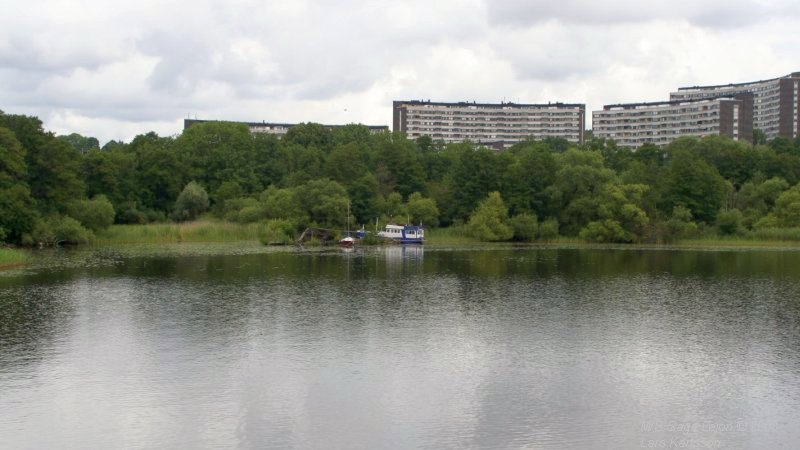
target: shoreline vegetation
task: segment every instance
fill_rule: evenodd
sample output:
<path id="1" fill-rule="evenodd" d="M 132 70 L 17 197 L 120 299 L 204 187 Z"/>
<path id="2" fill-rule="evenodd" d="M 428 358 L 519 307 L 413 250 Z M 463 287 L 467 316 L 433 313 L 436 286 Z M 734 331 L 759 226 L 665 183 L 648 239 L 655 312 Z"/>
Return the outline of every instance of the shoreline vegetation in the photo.
<path id="1" fill-rule="evenodd" d="M 471 235 L 465 225 L 426 229 L 426 248 L 442 248 L 477 249 L 496 246 L 507 247 L 599 249 L 660 250 L 740 250 L 756 249 L 800 251 L 800 234 L 793 229 L 782 233 L 752 233 L 736 236 L 709 236 L 678 240 L 668 243 L 642 243 L 630 244 L 596 243 L 577 237 L 556 236 L 545 240 L 517 241 L 510 240 L 490 242 L 482 241 Z M 113 225 L 95 234 L 91 241 L 85 243 L 82 248 L 100 248 L 160 244 L 170 245 L 177 244 L 228 243 L 226 244 L 264 242 L 264 235 L 268 228 L 268 223 L 243 224 L 209 219 L 200 219 L 191 222 L 173 223 L 156 223 L 136 225 Z M 36 257 L 36 250 L 9 248 L 0 248 L 0 271 L 23 267 Z M 382 242 L 359 242 L 358 247 L 379 247 L 387 245 Z M 307 247 L 315 247 L 325 245 L 318 241 L 303 244 Z M 282 245 L 295 246 L 299 245 L 292 241 Z M 335 239 L 328 247 L 335 247 Z"/>
<path id="2" fill-rule="evenodd" d="M 30 255 L 27 251 L 23 250 L 8 248 L 0 248 L 0 270 L 10 269 L 22 266 L 28 263 L 30 259 Z"/>
<path id="3" fill-rule="evenodd" d="M 154 243 L 259 241 L 267 245 L 292 245 L 304 229 L 339 230 L 361 223 L 371 230 L 392 223 L 424 224 L 429 245 L 478 245 L 509 242 L 568 245 L 697 246 L 765 246 L 794 247 L 800 240 L 800 139 L 779 138 L 744 143 L 720 136 L 682 137 L 662 148 L 648 143 L 634 150 L 620 147 L 613 141 L 590 137 L 580 144 L 557 138 L 521 141 L 500 152 L 472 142 L 446 144 L 424 136 L 412 140 L 402 133 L 371 133 L 367 127 L 353 124 L 334 129 L 311 123 L 295 125 L 282 137 L 249 131 L 246 125 L 220 122 L 201 123 L 188 128 L 180 136 L 162 137 L 152 132 L 137 136 L 130 143 L 110 141 L 101 147 L 96 139 L 79 135 L 59 136 L 45 130 L 38 118 L 0 112 L 0 243 L 12 247 Z M 320 245 L 319 240 L 343 236 L 338 231 L 317 236 L 304 245 Z M 365 239 L 362 245 L 377 244 L 378 239 Z"/>
<path id="4" fill-rule="evenodd" d="M 261 241 L 268 225 L 264 223 L 241 224 L 232 222 L 201 219 L 192 222 L 174 223 L 161 223 L 137 225 L 113 225 L 97 234 L 89 244 L 99 246 L 137 244 L 214 243 L 227 243 L 243 241 Z M 634 248 L 755 247 L 795 248 L 800 250 L 800 230 L 783 230 L 783 232 L 763 233 L 754 232 L 736 236 L 721 236 L 713 235 L 681 239 L 668 243 L 652 243 L 622 244 Z M 512 240 L 491 242 L 482 241 L 470 234 L 464 225 L 448 227 L 426 229 L 426 246 L 450 246 L 454 245 L 477 246 L 502 244 L 531 245 L 563 245 L 585 247 L 606 247 L 610 244 L 590 242 L 579 237 L 556 236 L 548 239 L 521 241 Z M 293 240 L 281 245 L 295 245 Z M 316 241 L 312 246 L 322 244 Z"/>

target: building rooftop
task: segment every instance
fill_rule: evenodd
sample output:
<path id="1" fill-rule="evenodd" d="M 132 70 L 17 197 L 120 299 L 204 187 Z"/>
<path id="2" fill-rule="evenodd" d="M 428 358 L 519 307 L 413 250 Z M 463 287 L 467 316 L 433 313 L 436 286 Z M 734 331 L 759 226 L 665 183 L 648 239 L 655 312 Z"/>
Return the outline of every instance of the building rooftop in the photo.
<path id="1" fill-rule="evenodd" d="M 602 110 L 620 109 L 632 109 L 640 107 L 650 107 L 667 106 L 687 104 L 707 102 L 717 100 L 738 100 L 732 96 L 717 96 L 708 98 L 685 100 L 673 100 L 650 102 L 626 103 L 620 104 L 604 105 Z"/>
<path id="2" fill-rule="evenodd" d="M 217 120 L 189 119 L 184 119 L 184 130 L 195 124 L 212 122 L 225 123 L 235 123 L 247 125 L 247 126 L 252 128 L 257 127 L 289 128 L 300 124 L 296 123 L 284 123 L 268 122 L 264 121 L 260 122 L 245 122 L 239 121 Z M 328 125 L 322 124 L 323 127 L 330 128 L 338 128 L 350 125 L 361 125 L 373 130 L 389 130 L 389 125 L 369 125 L 357 124 L 335 125 Z"/>
<path id="3" fill-rule="evenodd" d="M 553 107 L 576 108 L 585 107 L 586 104 L 574 103 L 551 102 L 544 104 L 526 104 L 510 102 L 492 103 L 461 102 L 433 102 L 429 100 L 401 100 L 393 102 L 396 105 L 400 104 L 419 105 L 444 106 L 459 107 L 469 107 L 469 106 L 494 108 L 505 107 L 535 107 L 539 108 L 544 107 Z"/>
<path id="4" fill-rule="evenodd" d="M 716 85 L 708 85 L 702 86 L 702 85 L 683 87 L 679 87 L 678 91 L 690 90 L 709 89 L 714 89 L 719 88 L 747 86 L 747 85 L 763 83 L 775 81 L 785 78 L 795 78 L 800 77 L 800 72 L 794 72 L 786 76 L 769 79 L 747 82 L 735 83 Z"/>

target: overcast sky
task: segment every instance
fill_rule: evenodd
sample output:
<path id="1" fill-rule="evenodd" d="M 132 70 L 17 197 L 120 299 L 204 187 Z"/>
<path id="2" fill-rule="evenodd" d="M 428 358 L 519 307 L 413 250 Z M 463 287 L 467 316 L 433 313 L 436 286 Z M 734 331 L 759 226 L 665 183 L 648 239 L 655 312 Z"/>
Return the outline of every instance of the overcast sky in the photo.
<path id="1" fill-rule="evenodd" d="M 61 134 L 76 132 L 105 140 L 130 138 L 152 130 L 164 136 L 180 133 L 184 117 L 249 121 L 391 124 L 393 99 L 539 103 L 553 101 L 586 103 L 589 110 L 600 109 L 603 104 L 667 99 L 670 91 L 680 86 L 748 81 L 781 76 L 800 69 L 800 7 L 797 0 L 613 0 L 575 0 L 261 1 L 36 0 L 1 0 L 4 14 L 0 15 L 0 109 L 8 113 L 35 115 L 43 119 L 46 128 Z"/>

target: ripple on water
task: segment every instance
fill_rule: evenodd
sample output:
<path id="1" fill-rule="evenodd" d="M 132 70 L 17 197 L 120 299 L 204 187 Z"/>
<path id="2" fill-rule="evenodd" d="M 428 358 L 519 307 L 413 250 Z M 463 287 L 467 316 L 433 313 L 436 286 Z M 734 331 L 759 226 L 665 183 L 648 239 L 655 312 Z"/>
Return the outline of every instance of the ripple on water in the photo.
<path id="1" fill-rule="evenodd" d="M 476 250 L 380 248 L 349 252 L 332 249 L 305 251 L 225 244 L 220 246 L 181 244 L 146 248 L 54 251 L 41 253 L 39 262 L 0 280 L 0 435 L 14 448 L 79 447 L 207 447 L 214 446 L 392 448 L 628 448 L 680 438 L 718 442 L 721 448 L 772 448 L 800 441 L 795 425 L 800 417 L 800 256 L 786 252 L 671 252 L 519 248 L 504 247 Z"/>

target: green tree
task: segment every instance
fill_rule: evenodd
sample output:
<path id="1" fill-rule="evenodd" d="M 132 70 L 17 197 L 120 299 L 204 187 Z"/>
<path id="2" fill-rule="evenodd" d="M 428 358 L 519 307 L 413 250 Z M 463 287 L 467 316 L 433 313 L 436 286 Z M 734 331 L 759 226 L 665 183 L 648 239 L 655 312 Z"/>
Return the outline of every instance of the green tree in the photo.
<path id="1" fill-rule="evenodd" d="M 174 150 L 174 141 L 167 138 L 162 138 L 153 133 L 137 136 L 130 145 L 130 149 L 136 156 L 136 185 L 142 206 L 147 209 L 152 208 L 160 211 L 167 212 L 172 210 L 176 199 L 188 180 L 188 170 L 185 164 L 181 162 Z"/>
<path id="2" fill-rule="evenodd" d="M 86 228 L 95 232 L 103 230 L 107 228 L 114 222 L 115 212 L 114 208 L 110 201 L 103 195 L 99 195 L 90 200 L 72 201 L 68 208 L 68 215 L 77 220 Z"/>
<path id="3" fill-rule="evenodd" d="M 750 228 L 759 220 L 768 214 L 769 211 L 773 208 L 778 197 L 789 188 L 789 184 L 782 178 L 775 177 L 765 181 L 751 180 L 745 183 L 736 194 L 736 205 L 743 213 L 743 225 Z"/>
<path id="4" fill-rule="evenodd" d="M 69 135 L 63 135 L 57 136 L 57 139 L 61 140 L 71 146 L 80 153 L 85 154 L 92 150 L 100 150 L 99 142 L 96 138 L 83 136 L 77 133 L 73 133 Z"/>
<path id="5" fill-rule="evenodd" d="M 24 236 L 30 233 L 35 226 L 38 215 L 35 210 L 33 200 L 26 185 L 22 183 L 18 183 L 6 188 L 0 188 L 0 227 L 4 230 L 5 234 L 4 241 L 18 243 L 22 241 Z"/>
<path id="6" fill-rule="evenodd" d="M 547 241 L 555 239 L 559 236 L 559 224 L 556 218 L 549 218 L 539 224 L 538 235 L 539 240 Z"/>
<path id="7" fill-rule="evenodd" d="M 260 235 L 259 238 L 262 244 L 267 245 L 288 245 L 294 242 L 295 225 L 291 221 L 282 219 L 272 219 L 267 221 L 264 230 Z"/>
<path id="8" fill-rule="evenodd" d="M 85 190 L 85 185 L 80 176 L 81 155 L 69 145 L 51 137 L 39 147 L 29 150 L 28 157 L 28 183 L 31 189 L 32 196 L 37 199 L 41 207 L 47 212 L 64 211 L 68 203 L 75 198 L 83 198 Z"/>
<path id="9" fill-rule="evenodd" d="M 0 188 L 9 188 L 18 184 L 25 184 L 27 169 L 25 158 L 26 152 L 12 131 L 6 128 L 0 127 Z"/>
<path id="10" fill-rule="evenodd" d="M 296 194 L 300 204 L 304 209 L 311 222 L 319 225 L 333 227 L 343 227 L 346 223 L 349 198 L 348 199 L 346 190 L 340 184 L 328 179 L 316 179 L 296 188 Z"/>
<path id="11" fill-rule="evenodd" d="M 81 174 L 86 185 L 86 195 L 92 197 L 99 195 L 105 195 L 116 209 L 125 202 L 137 201 L 139 197 L 136 176 L 136 155 L 122 150 L 99 150 L 95 149 L 88 152 L 82 160 L 81 169 Z"/>
<path id="12" fill-rule="evenodd" d="M 743 216 L 741 212 L 737 209 L 725 209 L 727 210 L 722 210 L 717 214 L 716 223 L 719 232 L 724 235 L 733 235 L 738 233 L 741 231 Z"/>
<path id="13" fill-rule="evenodd" d="M 670 162 L 665 174 L 663 182 L 663 194 L 661 204 L 662 211 L 672 211 L 675 206 L 682 205 L 689 209 L 696 219 L 708 223 L 714 223 L 718 211 L 722 205 L 729 189 L 728 185 L 715 168 L 696 156 L 685 150 L 679 150 L 672 153 Z"/>
<path id="14" fill-rule="evenodd" d="M 555 177 L 555 184 L 548 188 L 554 207 L 560 214 L 559 222 L 564 233 L 568 235 L 576 234 L 591 221 L 599 217 L 600 198 L 606 185 L 617 181 L 613 170 L 604 167 L 603 156 L 598 152 L 570 149 L 566 153 L 559 155 L 560 165 Z"/>
<path id="15" fill-rule="evenodd" d="M 212 212 L 218 217 L 224 217 L 229 211 L 226 207 L 226 202 L 246 196 L 244 190 L 236 181 L 224 181 L 214 193 L 211 198 L 213 202 Z"/>
<path id="16" fill-rule="evenodd" d="M 453 194 L 452 211 L 448 214 L 456 219 L 466 219 L 479 203 L 483 199 L 492 191 L 497 191 L 499 187 L 499 176 L 497 168 L 495 155 L 489 150 L 484 147 L 476 148 L 470 143 L 448 145 L 446 152 L 453 161 L 451 169 L 444 181 Z"/>
<path id="17" fill-rule="evenodd" d="M 399 133 L 376 136 L 374 147 L 374 173 L 383 189 L 385 194 L 394 191 L 398 192 L 405 198 L 413 192 L 423 192 L 425 188 L 425 172 L 421 163 L 419 154 L 413 141 L 409 141 Z"/>
<path id="18" fill-rule="evenodd" d="M 681 239 L 693 237 L 697 234 L 698 229 L 697 225 L 694 221 L 691 211 L 682 205 L 674 207 L 670 218 L 667 222 L 667 229 L 669 234 L 666 238 L 667 241 L 671 241 L 674 239 Z"/>
<path id="19" fill-rule="evenodd" d="M 333 145 L 339 145 L 355 143 L 362 145 L 366 145 L 370 142 L 371 136 L 371 131 L 367 126 L 359 124 L 349 124 L 335 128 L 331 130 Z"/>
<path id="20" fill-rule="evenodd" d="M 319 123 L 301 123 L 290 128 L 282 140 L 289 144 L 295 144 L 304 148 L 314 147 L 321 150 L 327 154 L 332 148 L 334 141 L 332 131 Z"/>
<path id="21" fill-rule="evenodd" d="M 20 242 L 23 235 L 30 232 L 33 228 L 36 217 L 34 209 L 34 203 L 26 182 L 27 170 L 25 159 L 25 150 L 12 132 L 6 128 L 0 127 L 0 227 L 3 231 L 3 236 L 0 241 Z"/>
<path id="22" fill-rule="evenodd" d="M 412 223 L 420 223 L 425 225 L 434 227 L 438 225 L 438 220 L 439 212 L 435 200 L 428 198 L 424 198 L 421 193 L 415 192 L 410 195 L 407 201 L 406 209 Z"/>
<path id="23" fill-rule="evenodd" d="M 601 197 L 597 220 L 588 223 L 580 234 L 581 238 L 594 242 L 611 242 L 630 243 L 639 241 L 644 228 L 650 221 L 641 206 L 644 195 L 648 188 L 644 185 L 619 185 L 609 184 L 604 187 Z"/>
<path id="24" fill-rule="evenodd" d="M 753 145 L 766 145 L 767 143 L 767 139 L 766 135 L 762 130 L 758 128 L 754 128 L 753 131 Z"/>
<path id="25" fill-rule="evenodd" d="M 189 169 L 189 176 L 214 193 L 224 181 L 236 182 L 249 193 L 261 191 L 262 187 L 257 177 L 253 162 L 256 158 L 254 140 L 247 126 L 239 123 L 208 122 L 192 126 L 186 130 L 175 141 L 175 148 L 183 163 Z"/>
<path id="26" fill-rule="evenodd" d="M 337 146 L 330 152 L 325 162 L 325 172 L 329 178 L 346 186 L 358 179 L 368 172 L 368 168 L 365 162 L 366 157 L 364 149 L 358 143 L 349 143 Z"/>
<path id="27" fill-rule="evenodd" d="M 351 201 L 351 212 L 357 222 L 362 224 L 372 220 L 380 215 L 380 209 L 382 201 L 379 191 L 378 181 L 373 174 L 368 172 L 348 184 L 347 189 L 348 194 Z"/>
<path id="28" fill-rule="evenodd" d="M 470 218 L 468 226 L 471 235 L 480 240 L 485 241 L 503 241 L 510 240 L 514 234 L 509 222 L 508 211 L 499 192 L 495 191 L 490 193 L 486 199 L 480 203 L 478 207 Z"/>
<path id="29" fill-rule="evenodd" d="M 286 175 L 288 171 L 288 163 L 285 149 L 281 145 L 279 139 L 275 135 L 264 133 L 256 133 L 251 137 L 253 138 L 254 154 L 251 164 L 259 185 L 264 186 L 268 186 L 279 183 Z"/>
<path id="30" fill-rule="evenodd" d="M 201 185 L 193 181 L 186 185 L 176 200 L 172 218 L 179 221 L 193 220 L 197 218 L 199 214 L 207 210 L 209 206 L 209 200 L 206 192 Z"/>
<path id="31" fill-rule="evenodd" d="M 397 219 L 404 220 L 407 213 L 401 194 L 393 192 L 386 196 L 385 200 L 382 205 L 382 209 L 386 217 L 392 221 Z"/>
<path id="32" fill-rule="evenodd" d="M 537 238 L 539 230 L 538 219 L 534 214 L 524 213 L 512 217 L 510 222 L 513 230 L 513 236 L 515 240 L 522 241 L 532 241 Z"/>
<path id="33" fill-rule="evenodd" d="M 784 228 L 793 227 L 800 227 L 800 183 L 781 194 L 777 199 L 772 213 L 762 219 L 756 224 L 756 228 L 775 228 L 780 227 Z"/>
<path id="34" fill-rule="evenodd" d="M 260 195 L 260 201 L 263 203 L 268 219 L 284 219 L 289 220 L 298 225 L 306 223 L 308 219 L 307 215 L 300 203 L 298 196 L 294 190 L 286 188 L 280 189 L 272 185 Z"/>

